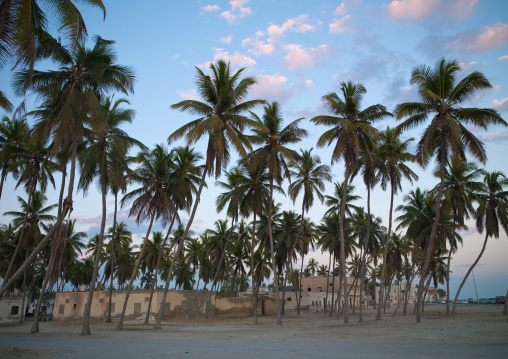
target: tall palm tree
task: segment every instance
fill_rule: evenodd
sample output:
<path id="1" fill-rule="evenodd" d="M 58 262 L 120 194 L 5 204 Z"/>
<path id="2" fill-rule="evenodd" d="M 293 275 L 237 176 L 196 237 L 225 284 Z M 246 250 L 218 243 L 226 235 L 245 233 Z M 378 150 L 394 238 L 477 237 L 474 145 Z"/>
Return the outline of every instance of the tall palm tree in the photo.
<path id="1" fill-rule="evenodd" d="M 10 102 L 2 91 L 0 91 L 0 108 L 3 108 L 5 111 L 10 112 L 13 110 L 13 106 L 11 102 Z"/>
<path id="2" fill-rule="evenodd" d="M 96 94 L 102 95 L 107 91 L 114 89 L 121 91 L 127 94 L 133 91 L 134 76 L 129 68 L 116 64 L 116 57 L 112 46 L 114 42 L 96 36 L 94 48 L 90 49 L 85 48 L 82 44 L 67 48 L 53 39 L 45 43 L 45 57 L 51 57 L 59 62 L 59 69 L 42 72 L 34 71 L 31 77 L 28 70 L 18 72 L 15 76 L 14 87 L 19 95 L 24 95 L 28 90 L 44 99 L 43 107 L 34 113 L 40 117 L 34 129 L 43 138 L 52 137 L 53 154 L 64 151 L 69 151 L 71 165 L 68 192 L 55 226 L 49 231 L 45 237 L 29 256 L 23 265 L 19 267 L 10 280 L 0 289 L 0 296 L 6 291 L 56 232 L 72 207 L 72 196 L 74 191 L 75 171 L 78 146 L 83 143 L 84 129 L 90 118 L 89 114 L 95 115 L 102 110 Z"/>
<path id="3" fill-rule="evenodd" d="M 156 145 L 154 149 L 149 152 L 145 151 L 141 152 L 138 156 L 139 167 L 135 170 L 131 177 L 132 181 L 140 184 L 140 187 L 126 194 L 121 201 L 122 206 L 129 201 L 134 200 L 130 211 L 130 215 L 136 215 L 136 222 L 140 223 L 146 219 L 149 219 L 149 226 L 137 259 L 128 285 L 121 316 L 117 328 L 122 330 L 125 312 L 132 285 L 136 277 L 138 268 L 143 257 L 154 220 L 157 218 L 168 218 L 170 213 L 175 213 L 175 207 L 171 200 L 171 194 L 169 190 L 170 185 L 171 171 L 170 165 L 171 159 L 170 153 L 161 145 Z"/>
<path id="4" fill-rule="evenodd" d="M 371 126 L 371 122 L 391 115 L 384 106 L 377 104 L 361 110 L 361 105 L 366 89 L 362 84 L 355 84 L 351 82 L 341 82 L 340 87 L 343 99 L 336 93 L 330 93 L 322 97 L 322 101 L 332 115 L 317 116 L 311 119 L 315 124 L 333 126 L 318 139 L 318 147 L 329 146 L 335 142 L 332 154 L 331 163 L 344 159 L 345 165 L 345 175 L 342 206 L 340 213 L 342 217 L 341 224 L 343 229 L 347 189 L 351 176 L 359 166 L 359 156 L 361 152 L 367 152 L 372 146 L 371 142 L 377 134 L 377 130 Z M 347 291 L 347 282 L 344 252 L 344 232 L 342 228 L 340 244 L 341 248 L 340 261 L 344 283 L 344 290 Z M 345 301 L 344 310 L 344 323 L 349 323 L 349 314 L 348 301 Z"/>
<path id="5" fill-rule="evenodd" d="M 274 180 L 280 186 L 284 178 L 290 179 L 290 175 L 287 163 L 296 159 L 298 156 L 297 152 L 286 147 L 287 145 L 299 142 L 303 137 L 307 136 L 307 131 L 299 126 L 301 119 L 297 119 L 283 128 L 282 126 L 283 120 L 280 105 L 276 102 L 265 105 L 262 119 L 255 114 L 251 113 L 256 124 L 256 128 L 253 128 L 254 135 L 248 137 L 253 144 L 263 144 L 263 146 L 253 152 L 250 165 L 254 168 L 268 168 L 270 183 L 270 197 L 268 203 L 268 221 L 272 267 L 275 278 L 275 282 L 277 309 L 277 325 L 282 325 L 280 312 L 278 277 L 275 267 L 275 257 L 272 222 L 273 196 L 273 192 Z"/>
<path id="6" fill-rule="evenodd" d="M 400 133 L 393 129 L 387 127 L 385 131 L 380 132 L 378 141 L 379 157 L 381 162 L 381 167 L 379 171 L 379 176 L 381 180 L 381 187 L 385 190 L 389 183 L 391 191 L 388 228 L 383 255 L 383 264 L 380 282 L 380 298 L 384 298 L 385 281 L 388 251 L 390 247 L 389 243 L 391 238 L 392 232 L 393 203 L 394 197 L 402 187 L 401 183 L 403 179 L 408 179 L 411 183 L 419 178 L 406 164 L 406 162 L 413 162 L 416 160 L 415 156 L 408 152 L 409 144 L 414 140 L 413 137 L 403 142 L 400 138 Z M 381 320 L 381 306 L 378 304 L 376 320 Z"/>
<path id="7" fill-rule="evenodd" d="M 489 237 L 499 238 L 500 228 L 501 226 L 508 236 L 508 180 L 502 172 L 496 171 L 493 172 L 485 172 L 482 186 L 477 195 L 478 208 L 475 213 L 476 221 L 476 226 L 481 234 L 485 229 L 485 240 L 481 251 L 477 258 L 470 267 L 460 285 L 454 300 L 454 305 L 452 311 L 454 315 L 457 299 L 468 277 L 481 258 L 485 250 L 487 243 Z"/>
<path id="8" fill-rule="evenodd" d="M 26 119 L 22 118 L 10 118 L 4 116 L 0 125 L 0 162 L 1 166 L 0 189 L 0 198 L 1 198 L 4 182 L 9 172 L 16 174 L 17 172 L 17 168 L 11 166 L 16 159 L 15 154 L 20 152 L 17 149 L 23 145 L 29 130 Z"/>
<path id="9" fill-rule="evenodd" d="M 138 141 L 131 137 L 124 131 L 119 128 L 123 123 L 131 123 L 134 116 L 134 110 L 123 109 L 119 107 L 122 103 L 129 103 L 124 99 L 119 99 L 114 102 L 112 97 L 102 97 L 100 101 L 102 111 L 96 116 L 91 118 L 91 124 L 90 128 L 85 128 L 85 150 L 80 153 L 79 160 L 81 167 L 81 174 L 78 185 L 78 189 L 83 189 L 85 194 L 91 184 L 96 180 L 101 191 L 102 199 L 102 214 L 98 245 L 98 253 L 95 259 L 95 265 L 93 278 L 89 290 L 89 295 L 85 307 L 83 318 L 83 322 L 82 335 L 90 335 L 90 330 L 89 321 L 91 304 L 99 267 L 99 254 L 101 251 L 105 230 L 107 213 L 106 206 L 106 199 L 109 187 L 110 179 L 110 173 L 117 168 L 109 168 L 111 161 L 117 154 L 111 151 L 119 151 L 123 156 L 131 146 L 136 145 L 142 149 L 146 149 L 146 147 Z"/>
<path id="10" fill-rule="evenodd" d="M 4 1 L 0 4 L 0 69 L 6 64 L 10 57 L 14 57 L 16 65 L 28 66 L 32 70 L 38 54 L 43 44 L 43 40 L 50 25 L 48 21 L 48 13 L 56 16 L 59 32 L 66 38 L 70 38 L 73 43 L 84 40 L 87 35 L 87 30 L 81 14 L 73 2 L 69 0 L 63 1 L 34 1 L 26 2 L 18 0 Z M 85 0 L 87 4 L 102 9 L 105 20 L 106 9 L 101 0 Z"/>
<path id="11" fill-rule="evenodd" d="M 481 182 L 476 181 L 482 173 L 474 162 L 469 163 L 460 159 L 447 162 L 443 192 L 444 196 L 444 204 L 447 212 L 452 212 L 455 227 L 466 225 L 464 219 L 469 219 L 474 212 L 473 204 L 475 199 L 476 193 L 482 186 Z M 448 252 L 446 280 L 447 286 L 447 297 L 450 298 L 449 280 L 451 256 L 457 249 L 457 241 L 449 242 L 450 248 Z M 446 300 L 447 310 L 447 316 L 450 312 L 450 300 Z M 439 184 L 433 190 L 436 194 L 439 189 Z M 436 178 L 440 176 L 439 170 L 435 174 Z"/>
<path id="12" fill-rule="evenodd" d="M 265 102 L 261 100 L 246 100 L 249 88 L 255 84 L 255 79 L 248 77 L 240 79 L 244 68 L 232 73 L 229 64 L 220 59 L 216 64 L 210 64 L 211 75 L 205 75 L 202 70 L 196 67 L 198 92 L 203 101 L 191 100 L 185 100 L 171 106 L 173 109 L 177 109 L 200 117 L 182 126 L 167 138 L 169 143 L 185 136 L 189 145 L 195 143 L 204 136 L 208 134 L 208 141 L 205 166 L 188 223 L 175 254 L 175 260 L 179 259 L 186 238 L 191 227 L 200 198 L 201 192 L 205 182 L 206 175 L 214 175 L 218 178 L 223 167 L 227 166 L 231 145 L 243 157 L 248 156 L 245 147 L 250 150 L 251 146 L 242 131 L 247 127 L 252 126 L 251 121 L 242 114 Z M 171 270 L 166 281 L 165 289 L 154 329 L 161 329 L 161 324 L 164 304 L 171 279 Z"/>
<path id="13" fill-rule="evenodd" d="M 399 132 L 423 124 L 431 116 L 430 124 L 425 130 L 417 146 L 416 156 L 419 163 L 423 166 L 427 166 L 434 156 L 439 164 L 441 182 L 436 199 L 436 208 L 440 208 L 444 184 L 446 162 L 450 156 L 463 158 L 467 150 L 474 158 L 483 163 L 487 160 L 484 145 L 466 126 L 470 124 L 484 128 L 491 124 L 497 124 L 508 125 L 495 109 L 464 108 L 457 106 L 470 99 L 480 90 L 493 87 L 482 73 L 476 71 L 466 76 L 455 86 L 457 72 L 462 69 L 457 61 L 448 61 L 442 57 L 434 68 L 423 65 L 413 68 L 410 84 L 417 84 L 421 102 L 410 102 L 397 105 L 395 111 L 396 118 L 400 120 L 405 117 L 410 116 L 396 127 Z M 441 211 L 437 210 L 433 228 L 430 237 L 424 264 L 421 270 L 417 299 L 416 321 L 421 323 L 421 316 L 420 309 L 422 301 L 425 275 L 429 264 L 440 215 Z"/>

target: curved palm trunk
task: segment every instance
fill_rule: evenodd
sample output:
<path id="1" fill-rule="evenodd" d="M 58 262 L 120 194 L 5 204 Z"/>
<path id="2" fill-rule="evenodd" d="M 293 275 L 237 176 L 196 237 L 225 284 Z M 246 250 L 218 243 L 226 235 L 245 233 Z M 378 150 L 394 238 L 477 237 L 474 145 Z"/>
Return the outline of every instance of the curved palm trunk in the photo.
<path id="1" fill-rule="evenodd" d="M 276 298 L 277 320 L 277 325 L 282 325 L 280 310 L 279 288 L 278 279 L 278 275 L 276 270 L 274 248 L 274 244 L 272 223 L 273 197 L 273 173 L 270 173 L 270 198 L 268 212 L 268 220 L 269 232 L 270 246 L 272 266 L 272 270 L 274 275 L 274 280 L 276 292 Z"/>
<path id="2" fill-rule="evenodd" d="M 232 232 L 233 232 L 234 224 L 234 220 L 232 217 L 231 224 L 231 228 L 229 233 L 220 259 L 218 263 L 216 271 L 214 277 L 212 286 L 212 290 L 209 292 L 209 296 L 207 301 L 206 310 L 206 314 L 205 312 L 206 319 L 209 319 L 209 314 L 211 303 L 211 298 L 213 293 L 213 289 L 217 282 L 218 276 L 220 272 L 222 264 L 224 260 L 227 249 L 229 245 L 230 240 Z"/>
<path id="3" fill-rule="evenodd" d="M 158 271 L 166 243 L 168 239 L 173 226 L 174 222 L 176 218 L 176 213 L 175 213 L 172 220 L 169 228 L 163 243 L 162 244 L 161 249 L 159 253 L 154 274 L 154 278 L 152 282 L 151 290 L 148 305 L 146 314 L 144 322 L 144 324 L 149 324 L 149 319 L 154 290 L 157 284 Z"/>
<path id="4" fill-rule="evenodd" d="M 481 251 L 479 255 L 475 261 L 471 266 L 467 272 L 463 280 L 460 285 L 454 300 L 454 303 L 452 311 L 452 316 L 455 312 L 456 308 L 457 299 L 468 277 L 481 258 L 485 250 L 488 239 L 488 234 L 486 234 L 483 246 Z"/>
<path id="5" fill-rule="evenodd" d="M 340 255 L 339 259 L 344 283 L 344 293 L 347 293 L 347 275 L 346 271 L 345 248 L 345 237 L 344 233 L 346 198 L 347 200 L 347 189 L 349 178 L 349 166 L 346 166 L 345 173 L 344 187 L 343 190 L 341 208 L 339 228 L 340 226 Z M 344 324 L 349 324 L 349 304 L 347 298 L 345 298 L 344 303 L 343 309 L 344 313 Z"/>
<path id="6" fill-rule="evenodd" d="M 91 306 L 96 283 L 97 279 L 98 271 L 100 263 L 100 255 L 101 255 L 104 236 L 106 220 L 107 213 L 106 212 L 106 194 L 107 196 L 106 182 L 102 180 L 102 213 L 101 226 L 99 236 L 99 242 L 97 248 L 97 252 L 95 258 L 94 269 L 91 284 L 90 282 L 89 293 L 85 307 L 83 317 L 83 325 L 81 335 L 90 335 L 90 324 L 89 326 L 90 318 Z"/>
<path id="7" fill-rule="evenodd" d="M 14 269 L 14 265 L 17 256 L 19 252 L 24 235 L 26 227 L 31 206 L 31 201 L 33 194 L 35 191 L 37 182 L 36 177 L 30 190 L 27 202 L 27 206 L 23 222 L 18 239 L 16 247 L 10 262 L 4 279 L 4 284 L 9 279 L 13 269 Z"/>
<path id="8" fill-rule="evenodd" d="M 175 263 L 178 261 L 182 251 L 184 242 L 188 235 L 191 226 L 200 200 L 200 196 L 204 185 L 206 176 L 209 166 L 209 161 L 207 158 L 203 172 L 201 180 L 196 197 L 189 221 L 184 232 L 180 241 L 176 252 L 171 264 L 165 284 L 165 288 L 155 324 L 153 329 L 160 330 L 161 328 L 161 324 L 165 301 L 166 301 L 168 289 L 170 284 Z"/>
<path id="9" fill-rule="evenodd" d="M 370 238 L 371 227 L 370 212 L 370 195 L 371 189 L 369 184 L 367 187 L 367 231 L 365 241 L 363 246 L 363 250 L 361 262 L 360 277 L 361 275 L 360 288 L 360 298 L 359 319 L 359 323 L 363 322 L 363 298 L 364 284 L 366 261 L 366 255 L 368 247 L 368 242 Z M 374 285 L 375 288 L 375 282 Z"/>
<path id="10" fill-rule="evenodd" d="M 254 324 L 257 324 L 257 296 L 255 278 L 254 258 L 254 254 L 256 239 L 255 241 L 256 235 L 255 237 L 256 230 L 255 232 L 256 224 L 256 213 L 254 212 L 253 226 L 252 233 L 252 237 L 251 258 L 251 266 L 252 278 L 253 310 L 253 314 Z"/>
<path id="11" fill-rule="evenodd" d="M 427 251 L 425 261 L 421 271 L 420 278 L 417 295 L 416 316 L 416 321 L 417 323 L 421 322 L 421 313 L 420 309 L 422 303 L 424 286 L 425 282 L 425 278 L 433 251 L 434 247 L 434 242 L 437 231 L 437 227 L 440 219 L 441 206 L 441 198 L 443 193 L 444 185 L 446 156 L 445 151 L 441 151 L 440 172 L 440 178 L 441 180 L 439 190 L 436 198 L 435 213 L 435 218 L 428 243 L 427 247 Z"/>
<path id="12" fill-rule="evenodd" d="M 387 237 L 383 254 L 383 262 L 380 281 L 380 291 L 379 295 L 380 301 L 384 299 L 386 274 L 387 272 L 387 259 L 390 240 L 391 234 L 392 221 L 393 209 L 393 205 L 395 186 L 393 182 L 391 186 L 390 212 L 389 213 L 389 221 Z M 376 316 L 376 320 L 381 320 L 381 306 L 379 302 L 378 304 L 377 312 Z"/>
<path id="13" fill-rule="evenodd" d="M 117 217 L 117 200 L 119 194 L 115 193 L 115 202 L 114 217 L 112 230 L 111 243 L 111 257 L 110 278 L 109 301 L 109 306 L 107 318 L 105 322 L 107 323 L 111 323 L 111 313 L 112 299 L 113 285 L 114 275 L 114 271 L 115 249 L 116 251 L 115 244 L 116 221 Z"/>
<path id="14" fill-rule="evenodd" d="M 72 146 L 71 165 L 71 172 L 69 182 L 68 195 L 64 202 L 62 211 L 55 224 L 52 228 L 41 241 L 24 262 L 8 280 L 4 281 L 4 284 L 0 290 L 0 298 L 4 295 L 15 282 L 31 262 L 35 259 L 38 254 L 46 245 L 59 227 L 69 211 L 72 211 L 72 197 L 74 184 L 76 159 L 77 148 L 77 144 Z"/>
<path id="15" fill-rule="evenodd" d="M 137 259 L 135 263 L 131 277 L 128 285 L 123 307 L 119 322 L 117 326 L 119 330 L 123 329 L 123 323 L 126 309 L 131 290 L 132 290 L 132 285 L 136 277 L 137 271 L 145 250 L 153 223 L 156 216 L 155 209 L 152 214 L 150 222 L 143 244 Z"/>

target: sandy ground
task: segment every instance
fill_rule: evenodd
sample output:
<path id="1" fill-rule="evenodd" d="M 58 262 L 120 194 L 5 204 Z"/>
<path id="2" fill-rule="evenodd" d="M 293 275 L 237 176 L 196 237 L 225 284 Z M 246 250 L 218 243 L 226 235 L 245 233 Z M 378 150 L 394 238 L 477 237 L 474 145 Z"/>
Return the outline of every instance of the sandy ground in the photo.
<path id="1" fill-rule="evenodd" d="M 275 326 L 275 317 L 260 317 L 258 325 L 252 325 L 252 318 L 218 318 L 208 321 L 204 319 L 182 319 L 164 323 L 162 331 L 153 331 L 151 326 L 145 326 L 138 321 L 126 322 L 124 331 L 117 331 L 114 323 L 93 322 L 91 336 L 80 336 L 81 322 L 44 322 L 40 324 L 41 333 L 29 334 L 31 322 L 20 325 L 4 325 L 0 327 L 0 358 L 106 358 L 110 359 L 147 358 L 302 358 L 419 358 L 508 358 L 508 324 L 506 316 L 501 315 L 502 305 L 460 305 L 455 316 L 448 318 L 445 314 L 445 304 L 426 305 L 422 323 L 417 324 L 413 315 L 393 317 L 387 313 L 381 321 L 375 321 L 373 309 L 367 309 L 364 323 L 358 324 L 358 315 L 352 315 L 350 325 L 344 325 L 342 320 L 319 313 L 305 313 L 299 316 L 291 312 L 283 316 L 283 327 Z"/>

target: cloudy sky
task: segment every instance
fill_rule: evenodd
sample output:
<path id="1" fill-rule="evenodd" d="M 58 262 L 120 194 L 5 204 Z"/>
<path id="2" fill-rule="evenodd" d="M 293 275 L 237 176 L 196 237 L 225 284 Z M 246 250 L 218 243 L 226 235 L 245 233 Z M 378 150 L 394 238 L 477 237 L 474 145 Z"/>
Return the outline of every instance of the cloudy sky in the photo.
<path id="1" fill-rule="evenodd" d="M 408 84 L 412 67 L 423 64 L 432 66 L 441 58 L 454 59 L 462 64 L 461 78 L 474 70 L 484 72 L 494 88 L 477 94 L 466 106 L 496 108 L 506 119 L 508 115 L 508 1 L 498 0 L 311 1 L 305 0 L 151 1 L 140 7 L 139 1 L 126 0 L 121 2 L 106 2 L 107 14 L 105 22 L 98 10 L 80 6 L 90 34 L 117 41 L 118 63 L 133 67 L 137 77 L 135 94 L 128 98 L 136 114 L 134 123 L 125 127 L 129 134 L 149 146 L 166 142 L 168 135 L 191 119 L 188 115 L 169 109 L 170 105 L 185 99 L 197 98 L 195 83 L 196 67 L 205 70 L 210 62 L 225 59 L 235 68 L 245 67 L 245 76 L 255 77 L 257 81 L 251 92 L 251 97 L 280 102 L 287 122 L 304 117 L 303 125 L 310 135 L 293 148 L 314 149 L 324 163 L 330 163 L 330 151 L 326 148 L 316 148 L 316 141 L 325 128 L 313 126 L 308 120 L 314 116 L 327 113 L 320 102 L 321 96 L 331 91 L 337 91 L 340 81 L 361 82 L 367 89 L 364 106 L 380 103 L 392 110 L 396 104 L 417 99 L 416 88 Z M 502 238 L 490 240 L 486 251 L 475 272 L 479 297 L 489 297 L 504 294 L 508 285 L 507 236 L 503 233 Z M 489 159 L 484 168 L 490 171 L 497 170 L 508 173 L 508 166 L 503 158 L 508 144 L 506 128 L 493 126 L 487 131 L 471 128 L 486 145 Z M 462 277 L 481 249 L 483 237 L 473 226 L 463 233 L 464 243 L 452 261 L 452 293 L 456 290 Z M 92 236 L 98 232 L 101 211 L 99 194 L 93 189 L 86 196 L 77 193 L 72 217 L 77 219 L 80 229 Z M 213 226 L 214 220 L 226 218 L 224 213 L 216 214 L 214 203 L 219 190 L 210 178 L 192 229 L 197 233 Z M 432 175 L 433 165 L 424 170 L 413 165 L 420 178 L 416 184 L 403 183 L 403 194 L 415 188 L 430 189 L 438 182 Z M 373 194 L 373 212 L 387 223 L 389 194 L 376 187 Z M 17 206 L 13 180 L 9 180 L 4 187 L 0 208 L 1 213 Z M 11 72 L 8 66 L 0 71 L 0 87 L 16 105 L 21 101 L 10 90 Z M 147 229 L 147 224 L 138 227 L 128 216 L 128 207 L 119 214 L 139 241 Z M 315 205 L 308 215 L 318 223 L 326 210 L 325 206 Z M 343 181 L 343 163 L 332 166 L 334 181 Z M 470 279 L 463 290 L 463 297 L 475 297 L 473 283 Z M 309 255 L 324 264 L 328 264 L 328 255 L 317 251 Z M 375 124 L 380 129 L 396 125 L 396 120 L 391 119 Z M 293 209 L 292 202 L 281 196 L 277 196 L 285 210 Z M 419 138 L 423 129 L 417 128 L 405 134 L 406 138 Z M 358 195 L 366 198 L 362 183 L 358 179 L 354 182 Z M 108 199 L 108 227 L 112 222 L 112 198 Z M 199 142 L 196 147 L 204 154 L 204 142 Z M 8 223 L 9 217 L 0 217 L 1 223 Z M 56 193 L 50 193 L 50 200 L 56 201 Z M 402 204 L 401 194 L 395 204 Z M 301 208 L 297 200 L 295 211 Z M 327 193 L 333 189 L 329 183 Z"/>

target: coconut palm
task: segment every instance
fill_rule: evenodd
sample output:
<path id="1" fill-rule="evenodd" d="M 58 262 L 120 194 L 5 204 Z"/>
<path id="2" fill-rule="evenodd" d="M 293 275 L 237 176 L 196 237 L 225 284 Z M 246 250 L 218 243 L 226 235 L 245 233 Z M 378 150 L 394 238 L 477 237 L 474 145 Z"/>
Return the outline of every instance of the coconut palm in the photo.
<path id="1" fill-rule="evenodd" d="M 34 1 L 26 2 L 18 0 L 12 1 L 3 1 L 0 5 L 0 69 L 4 66 L 12 56 L 15 60 L 15 65 L 27 66 L 32 70 L 42 46 L 49 26 L 48 14 L 56 15 L 59 32 L 66 38 L 71 39 L 73 43 L 84 40 L 87 35 L 87 30 L 80 12 L 72 0 L 62 1 Z M 106 9 L 101 0 L 86 0 L 85 3 L 101 9 L 105 19 Z"/>
<path id="2" fill-rule="evenodd" d="M 15 154 L 19 153 L 18 148 L 22 147 L 29 130 L 26 119 L 22 118 L 10 118 L 4 116 L 0 125 L 0 162 L 2 170 L 0 180 L 0 198 L 1 198 L 4 182 L 9 172 L 16 174 L 18 169 L 12 166 L 16 159 Z"/>
<path id="3" fill-rule="evenodd" d="M 452 315 L 455 312 L 456 302 L 464 284 L 472 271 L 481 258 L 485 250 L 487 243 L 489 237 L 499 238 L 500 227 L 504 229 L 505 233 L 508 234 L 508 180 L 502 172 L 495 171 L 493 172 L 485 172 L 482 186 L 477 195 L 478 208 L 475 211 L 476 225 L 481 234 L 485 229 L 485 240 L 481 251 L 474 263 L 470 267 L 460 285 L 454 300 L 454 305 L 452 311 Z"/>
<path id="4" fill-rule="evenodd" d="M 459 159 L 447 162 L 443 192 L 444 196 L 444 204 L 447 212 L 452 212 L 454 223 L 457 226 L 465 226 L 465 219 L 469 219 L 474 212 L 473 203 L 475 199 L 476 193 L 482 186 L 481 182 L 476 181 L 482 173 L 474 162 L 469 163 Z M 457 249 L 457 242 L 453 241 L 449 243 L 450 248 L 448 252 L 446 280 L 447 286 L 447 297 L 450 298 L 449 280 L 451 256 Z M 446 300 L 447 309 L 446 314 L 449 315 L 450 309 L 450 301 Z M 439 189 L 439 185 L 432 190 L 436 193 Z M 436 178 L 440 176 L 439 170 L 435 174 Z"/>
<path id="5" fill-rule="evenodd" d="M 401 184 L 403 179 L 407 179 L 413 184 L 413 180 L 417 180 L 418 176 L 406 165 L 406 162 L 413 162 L 416 160 L 415 156 L 408 152 L 408 148 L 410 144 L 414 139 L 413 138 L 403 141 L 400 138 L 400 133 L 393 129 L 387 127 L 386 130 L 379 133 L 378 147 L 380 163 L 379 175 L 381 182 L 381 186 L 385 191 L 389 183 L 391 191 L 388 228 L 383 255 L 383 264 L 380 281 L 380 298 L 384 298 L 386 267 L 388 253 L 392 230 L 393 202 L 395 195 L 402 189 Z M 376 321 L 381 319 L 381 306 L 377 307 Z"/>
<path id="6" fill-rule="evenodd" d="M 67 150 L 70 155 L 70 169 L 68 193 L 56 224 L 29 256 L 25 262 L 12 276 L 12 282 L 18 277 L 60 227 L 62 222 L 72 207 L 72 196 L 74 191 L 75 171 L 78 146 L 83 142 L 84 130 L 90 119 L 102 111 L 97 95 L 102 95 L 107 91 L 115 89 L 127 94 L 133 90 L 134 76 L 129 68 L 115 64 L 116 57 L 112 46 L 114 42 L 96 36 L 94 48 L 88 49 L 80 44 L 67 48 L 53 39 L 45 44 L 45 57 L 51 57 L 59 62 L 59 69 L 42 72 L 34 71 L 32 77 L 26 69 L 15 74 L 14 87 L 18 95 L 23 95 L 28 91 L 44 99 L 43 106 L 33 114 L 38 115 L 38 121 L 35 127 L 35 132 L 43 138 L 51 137 L 53 154 Z M 0 289 L 0 297 L 11 285 L 11 280 Z"/>
<path id="7" fill-rule="evenodd" d="M 205 166 L 189 220 L 175 254 L 175 260 L 179 259 L 186 238 L 190 230 L 200 198 L 201 192 L 205 182 L 206 175 L 214 175 L 218 178 L 223 167 L 227 166 L 230 155 L 230 145 L 243 157 L 247 157 L 246 146 L 248 150 L 252 148 L 242 131 L 247 127 L 253 126 L 251 121 L 242 114 L 265 102 L 261 100 L 245 100 L 249 89 L 255 82 L 254 78 L 239 79 L 245 69 L 243 68 L 231 74 L 230 65 L 223 60 L 219 60 L 216 64 L 210 64 L 211 75 L 205 75 L 202 70 L 196 67 L 198 92 L 203 101 L 191 100 L 185 100 L 171 106 L 173 109 L 177 109 L 200 117 L 182 126 L 167 138 L 169 143 L 185 136 L 189 145 L 195 143 L 204 136 L 208 134 L 208 142 Z M 164 304 L 171 279 L 171 270 L 166 281 L 165 289 L 156 322 L 155 329 L 160 329 Z"/>
<path id="8" fill-rule="evenodd" d="M 280 314 L 279 289 L 276 270 L 275 269 L 275 253 L 273 243 L 272 213 L 273 205 L 273 186 L 275 181 L 280 186 L 284 178 L 291 178 L 287 164 L 290 161 L 294 161 L 298 156 L 297 152 L 286 147 L 287 145 L 299 142 L 303 137 L 307 136 L 307 131 L 299 126 L 301 119 L 297 119 L 283 128 L 282 126 L 283 120 L 280 105 L 276 102 L 265 105 L 262 119 L 255 114 L 251 113 L 253 118 L 257 125 L 253 129 L 254 135 L 248 137 L 253 144 L 264 145 L 253 152 L 250 165 L 254 168 L 260 169 L 267 167 L 270 181 L 270 196 L 268 204 L 268 222 L 272 264 L 272 268 L 275 278 L 276 299 L 277 305 L 277 325 L 282 325 Z"/>
<path id="9" fill-rule="evenodd" d="M 64 246 L 61 252 L 62 254 L 59 260 L 59 269 L 62 274 L 62 291 L 63 287 L 64 278 L 68 278 L 70 275 L 70 269 L 73 263 L 77 261 L 79 256 L 83 254 L 83 251 L 86 247 L 84 243 L 81 240 L 86 237 L 86 233 L 81 231 L 77 232 L 74 231 L 75 225 L 76 220 L 71 220 L 64 222 L 63 227 L 65 231 L 65 241 Z"/>
<path id="10" fill-rule="evenodd" d="M 129 201 L 134 200 L 129 215 L 136 215 L 136 221 L 138 224 L 149 218 L 149 226 L 137 259 L 128 285 L 121 316 L 117 328 L 122 330 L 125 312 L 132 285 L 135 279 L 137 272 L 145 251 L 154 220 L 157 218 L 169 218 L 169 214 L 175 212 L 175 207 L 171 200 L 171 194 L 169 190 L 170 185 L 171 169 L 170 165 L 171 159 L 170 153 L 161 145 L 156 145 L 152 152 L 144 151 L 139 154 L 137 159 L 139 166 L 131 176 L 131 180 L 141 186 L 126 194 L 121 201 L 122 206 Z"/>
<path id="11" fill-rule="evenodd" d="M 461 69 L 457 61 L 448 61 L 442 57 L 434 68 L 423 65 L 413 68 L 410 84 L 417 84 L 421 102 L 410 102 L 397 105 L 395 111 L 398 120 L 410 116 L 397 126 L 398 132 L 421 125 L 431 116 L 430 124 L 425 130 L 417 146 L 416 156 L 419 163 L 423 166 L 428 165 L 434 156 L 439 164 L 441 182 L 436 199 L 436 208 L 440 208 L 444 184 L 446 162 L 450 156 L 463 158 L 467 150 L 474 158 L 483 163 L 487 160 L 483 143 L 468 129 L 466 125 L 472 125 L 484 128 L 492 124 L 508 125 L 495 109 L 465 108 L 458 106 L 462 103 L 466 102 L 483 89 L 488 89 L 492 86 L 482 73 L 476 71 L 466 76 L 455 86 L 455 79 Z M 424 264 L 421 270 L 422 274 L 426 273 L 429 264 L 440 215 L 438 209 L 430 237 Z M 416 321 L 421 322 L 420 308 L 422 300 L 425 275 L 420 275 L 417 299 Z"/>

